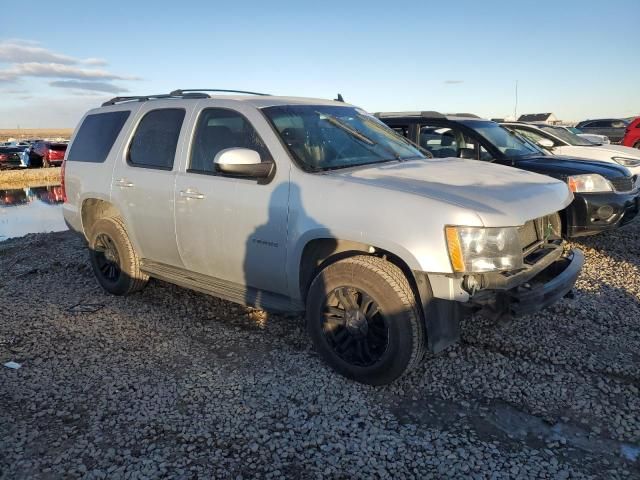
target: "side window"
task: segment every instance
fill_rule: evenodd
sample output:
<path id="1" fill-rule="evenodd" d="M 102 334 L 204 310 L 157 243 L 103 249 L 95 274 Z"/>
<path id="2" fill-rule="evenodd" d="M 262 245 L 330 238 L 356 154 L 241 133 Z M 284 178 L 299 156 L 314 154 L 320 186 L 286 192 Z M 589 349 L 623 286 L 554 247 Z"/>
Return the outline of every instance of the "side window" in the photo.
<path id="1" fill-rule="evenodd" d="M 612 127 L 615 128 L 626 128 L 627 125 L 622 121 L 618 120 L 612 122 Z"/>
<path id="2" fill-rule="evenodd" d="M 419 142 L 421 147 L 429 151 L 435 158 L 460 157 L 477 159 L 479 144 L 475 139 L 454 128 L 425 125 L 420 128 Z"/>
<path id="3" fill-rule="evenodd" d="M 406 126 L 401 126 L 397 127 L 391 127 L 396 133 L 406 138 L 410 137 L 409 136 L 408 127 Z"/>
<path id="4" fill-rule="evenodd" d="M 600 128 L 611 128 L 612 126 L 612 122 L 610 121 L 596 121 L 586 126 L 589 126 L 587 127 Z"/>
<path id="5" fill-rule="evenodd" d="M 539 133 L 524 129 L 517 128 L 516 130 L 515 128 L 516 133 L 519 134 L 537 144 L 540 140 L 543 140 L 548 138 L 544 136 L 539 134 Z"/>
<path id="6" fill-rule="evenodd" d="M 127 160 L 130 165 L 138 167 L 172 170 L 179 136 L 185 113 L 183 109 L 168 108 L 149 111 L 140 121 L 130 145 Z"/>
<path id="7" fill-rule="evenodd" d="M 250 122 L 241 114 L 233 110 L 217 108 L 209 108 L 202 111 L 198 120 L 192 144 L 191 156 L 188 172 L 215 173 L 214 159 L 219 152 L 225 149 L 237 147 L 250 149 L 258 152 L 262 160 L 270 159 L 270 155 L 264 143 Z"/>
<path id="8" fill-rule="evenodd" d="M 130 114 L 130 111 L 116 111 L 104 113 L 88 115 L 84 120 L 71 146 L 67 159 L 69 161 L 76 161 L 97 163 L 101 163 L 105 161 L 123 126 Z M 43 142 L 37 142 L 34 146 L 34 150 L 40 151 L 43 147 Z"/>
<path id="9" fill-rule="evenodd" d="M 456 157 L 458 153 L 458 141 L 454 130 L 448 127 L 431 126 L 425 125 L 420 128 L 419 143 L 421 147 L 429 151 L 435 158 Z"/>

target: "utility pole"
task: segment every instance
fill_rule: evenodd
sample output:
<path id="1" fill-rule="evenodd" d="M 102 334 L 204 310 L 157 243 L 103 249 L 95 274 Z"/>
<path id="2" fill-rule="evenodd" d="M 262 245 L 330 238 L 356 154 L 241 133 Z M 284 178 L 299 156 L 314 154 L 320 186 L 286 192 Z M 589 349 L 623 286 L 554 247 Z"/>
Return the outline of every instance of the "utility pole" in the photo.
<path id="1" fill-rule="evenodd" d="M 515 85 L 515 96 L 514 115 L 514 121 L 517 121 L 517 117 L 518 97 L 518 80 L 516 80 Z"/>

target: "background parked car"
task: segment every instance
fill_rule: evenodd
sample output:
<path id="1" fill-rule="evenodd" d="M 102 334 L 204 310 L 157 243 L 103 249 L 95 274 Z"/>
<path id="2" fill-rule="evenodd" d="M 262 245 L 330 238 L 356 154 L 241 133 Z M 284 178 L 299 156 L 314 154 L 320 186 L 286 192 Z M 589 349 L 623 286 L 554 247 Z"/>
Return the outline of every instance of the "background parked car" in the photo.
<path id="1" fill-rule="evenodd" d="M 13 145 L 11 146 L 0 146 L 0 169 L 27 167 L 30 165 L 30 147 L 27 145 Z"/>
<path id="2" fill-rule="evenodd" d="M 625 130 L 629 123 L 628 120 L 622 119 L 594 119 L 590 120 L 586 120 L 578 123 L 576 127 L 585 133 L 592 134 L 606 135 L 612 143 L 620 143 L 625 134 Z"/>
<path id="3" fill-rule="evenodd" d="M 605 135 L 601 135 L 590 133 L 585 133 L 581 130 L 575 127 L 571 127 L 562 125 L 554 125 L 554 127 L 563 129 L 570 133 L 574 134 L 591 142 L 597 144 L 610 144 L 611 142 L 609 138 Z"/>
<path id="4" fill-rule="evenodd" d="M 627 168 L 633 175 L 640 176 L 640 152 L 634 149 L 620 145 L 607 145 L 595 144 L 566 130 L 565 128 L 551 125 L 536 125 L 518 122 L 502 122 L 501 125 L 524 136 L 538 145 L 557 155 L 564 155 L 619 164 Z"/>
<path id="5" fill-rule="evenodd" d="M 573 203 L 561 212 L 563 233 L 567 237 L 576 237 L 590 235 L 615 228 L 632 220 L 639 212 L 639 189 L 628 169 L 620 165 L 572 157 L 553 155 L 525 138 L 508 130 L 496 123 L 476 116 L 446 115 L 436 112 L 425 111 L 421 112 L 402 112 L 376 113 L 377 117 L 387 125 L 428 151 L 436 158 L 457 157 L 497 163 L 547 175 L 565 181 L 574 195 Z"/>
<path id="6" fill-rule="evenodd" d="M 64 158 L 65 152 L 67 148 L 67 143 L 60 142 L 38 141 L 31 148 L 31 166 L 40 166 L 44 167 L 55 166 L 60 166 Z"/>
<path id="7" fill-rule="evenodd" d="M 638 117 L 629 124 L 626 129 L 625 135 L 621 143 L 625 146 L 640 149 L 640 117 Z"/>

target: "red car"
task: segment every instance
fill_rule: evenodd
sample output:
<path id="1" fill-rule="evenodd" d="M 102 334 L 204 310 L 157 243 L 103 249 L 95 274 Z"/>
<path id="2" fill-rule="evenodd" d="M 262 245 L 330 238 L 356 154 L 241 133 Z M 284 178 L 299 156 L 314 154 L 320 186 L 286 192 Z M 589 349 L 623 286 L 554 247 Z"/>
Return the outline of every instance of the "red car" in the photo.
<path id="1" fill-rule="evenodd" d="M 55 166 L 60 166 L 64 158 L 65 152 L 67 148 L 67 143 L 44 141 L 38 141 L 32 145 L 30 156 L 30 162 L 31 166 L 40 166 L 44 167 Z"/>
<path id="2" fill-rule="evenodd" d="M 638 117 L 629 124 L 626 128 L 624 137 L 622 141 L 622 145 L 626 146 L 640 149 L 640 117 Z"/>

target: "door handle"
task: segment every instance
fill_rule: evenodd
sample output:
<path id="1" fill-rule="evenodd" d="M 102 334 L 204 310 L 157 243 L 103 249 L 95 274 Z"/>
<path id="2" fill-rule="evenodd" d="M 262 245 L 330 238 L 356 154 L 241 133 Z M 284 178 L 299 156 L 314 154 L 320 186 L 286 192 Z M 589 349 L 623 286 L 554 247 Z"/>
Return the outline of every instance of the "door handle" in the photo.
<path id="1" fill-rule="evenodd" d="M 190 189 L 186 190 L 183 190 L 179 192 L 181 197 L 189 199 L 204 199 L 205 195 L 196 191 L 194 191 Z"/>
<path id="2" fill-rule="evenodd" d="M 118 180 L 115 183 L 116 186 L 123 187 L 133 187 L 134 185 L 133 183 L 123 178 Z"/>

